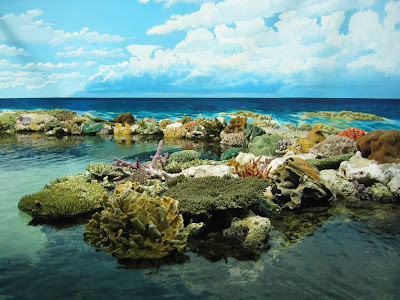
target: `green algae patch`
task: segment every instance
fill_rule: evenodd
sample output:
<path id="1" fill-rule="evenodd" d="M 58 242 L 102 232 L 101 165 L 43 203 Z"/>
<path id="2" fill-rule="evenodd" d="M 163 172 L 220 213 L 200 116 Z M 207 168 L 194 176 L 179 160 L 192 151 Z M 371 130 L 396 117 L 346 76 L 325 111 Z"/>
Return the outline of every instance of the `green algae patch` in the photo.
<path id="1" fill-rule="evenodd" d="M 253 204 L 258 200 L 263 197 L 263 193 L 268 185 L 268 181 L 256 178 L 246 178 L 212 177 L 194 178 L 187 178 L 182 182 L 170 188 L 164 195 L 174 198 L 179 201 L 179 206 L 180 212 L 192 215 L 206 214 L 215 211 L 221 211 L 231 209 L 242 209 L 248 207 Z"/>
<path id="2" fill-rule="evenodd" d="M 79 179 L 72 177 L 70 178 L 67 177 L 54 181 L 43 190 L 36 193 L 24 196 L 18 203 L 18 208 L 32 216 L 34 218 L 48 220 L 69 218 L 81 214 L 90 212 L 100 208 L 104 200 L 108 198 L 107 192 L 101 185 L 94 183 L 90 183 L 81 178 Z"/>
<path id="3" fill-rule="evenodd" d="M 332 169 L 338 169 L 342 161 L 348 161 L 353 155 L 354 157 L 354 153 L 348 153 L 346 154 L 335 155 L 327 158 L 315 159 L 308 159 L 307 162 L 313 167 L 319 170 Z"/>
<path id="4" fill-rule="evenodd" d="M 305 115 L 309 117 L 320 117 L 325 118 L 350 120 L 369 121 L 374 120 L 383 121 L 386 119 L 385 118 L 375 115 L 376 114 L 358 112 L 346 111 L 334 112 L 336 111 L 319 111 L 315 112 L 304 112 Z"/>

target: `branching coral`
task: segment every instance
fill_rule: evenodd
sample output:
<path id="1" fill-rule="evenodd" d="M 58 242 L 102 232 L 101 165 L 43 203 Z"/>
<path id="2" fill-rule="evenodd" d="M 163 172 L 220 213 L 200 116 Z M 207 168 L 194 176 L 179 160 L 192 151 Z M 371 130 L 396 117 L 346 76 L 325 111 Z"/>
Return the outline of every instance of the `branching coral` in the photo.
<path id="1" fill-rule="evenodd" d="M 243 131 L 243 127 L 245 127 L 247 123 L 247 117 L 238 117 L 240 116 L 233 118 L 230 121 L 230 122 L 224 130 L 225 133 L 235 133 Z"/>
<path id="2" fill-rule="evenodd" d="M 243 178 L 250 177 L 262 178 L 267 179 L 269 174 L 270 168 L 263 171 L 258 164 L 262 156 L 259 156 L 256 160 L 252 160 L 252 162 L 247 163 L 243 166 L 240 166 L 235 159 L 235 158 L 232 159 L 231 164 L 234 168 L 233 174 L 237 174 L 241 177 Z"/>
<path id="3" fill-rule="evenodd" d="M 168 197 L 158 197 L 152 198 L 128 189 L 112 201 L 107 201 L 105 204 L 106 208 L 100 213 L 95 213 L 85 228 L 84 240 L 97 247 L 101 247 L 105 253 L 111 254 L 121 260 L 128 259 L 153 259 L 165 257 L 175 251 L 179 252 L 183 252 L 186 246 L 187 237 L 184 228 L 182 215 L 179 214 L 178 205 L 178 201 Z"/>

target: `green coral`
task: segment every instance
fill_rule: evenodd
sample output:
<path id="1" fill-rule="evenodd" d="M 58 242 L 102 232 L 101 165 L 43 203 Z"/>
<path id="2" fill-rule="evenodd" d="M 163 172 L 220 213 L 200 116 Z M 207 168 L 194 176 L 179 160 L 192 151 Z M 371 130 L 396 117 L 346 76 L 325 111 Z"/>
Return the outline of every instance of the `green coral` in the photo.
<path id="1" fill-rule="evenodd" d="M 100 130 L 104 128 L 104 124 L 102 123 L 97 123 L 94 121 L 90 121 L 85 123 L 84 123 L 82 127 L 82 131 L 87 134 L 95 133 L 100 131 Z"/>
<path id="2" fill-rule="evenodd" d="M 383 121 L 386 120 L 382 117 L 375 115 L 376 114 L 358 112 L 348 111 L 342 111 L 338 112 L 332 111 L 319 111 L 315 112 L 304 112 L 305 115 L 309 117 L 319 117 L 336 119 L 353 120 L 362 120 L 360 121 L 373 120 Z"/>
<path id="3" fill-rule="evenodd" d="M 113 177 L 117 177 L 121 175 L 121 173 L 117 171 L 116 167 L 110 164 L 106 163 L 90 163 L 86 168 L 86 170 L 93 176 L 103 178 L 107 176 Z"/>
<path id="4" fill-rule="evenodd" d="M 335 155 L 327 158 L 315 159 L 308 159 L 307 162 L 313 167 L 319 169 L 317 170 L 334 169 L 338 169 L 341 163 L 341 162 L 349 160 L 353 155 L 354 157 L 354 153 L 349 153 L 345 154 Z"/>
<path id="5" fill-rule="evenodd" d="M 215 177 L 211 176 L 200 178 L 187 178 L 182 182 L 170 188 L 164 195 L 174 198 L 179 201 L 180 211 L 191 215 L 206 214 L 218 211 L 233 209 L 242 209 L 247 207 L 256 202 L 258 199 L 263 198 L 263 192 L 269 183 L 266 180 L 254 178 L 243 178 Z"/>
<path id="6" fill-rule="evenodd" d="M 193 150 L 181 150 L 183 151 L 178 151 L 171 154 L 168 160 L 168 162 L 174 162 L 183 163 L 198 159 L 200 156 L 201 155 L 197 152 Z"/>
<path id="7" fill-rule="evenodd" d="M 246 140 L 247 145 L 250 141 L 251 141 L 256 137 L 265 134 L 265 131 L 261 128 L 252 124 L 248 124 L 244 129 Z"/>
<path id="8" fill-rule="evenodd" d="M 8 129 L 14 126 L 17 121 L 17 114 L 13 113 L 3 113 L 1 114 L 0 115 L 0 128 L 3 129 Z"/>
<path id="9" fill-rule="evenodd" d="M 256 156 L 264 155 L 269 156 L 275 156 L 276 144 L 278 141 L 283 139 L 283 137 L 279 135 L 269 135 L 265 134 L 265 135 L 258 136 L 253 139 L 248 145 L 248 152 L 253 154 Z"/>
<path id="10" fill-rule="evenodd" d="M 92 245 L 97 247 L 101 247 L 105 253 L 111 254 L 119 259 L 155 259 L 164 257 L 176 251 L 183 252 L 185 248 L 187 239 L 183 223 L 183 219 L 178 210 L 178 202 L 172 198 L 166 197 L 157 197 L 153 198 L 136 192 L 131 190 L 126 190 L 122 195 L 111 201 L 105 203 L 106 208 L 100 213 L 96 213 L 89 222 L 84 233 L 84 239 Z"/>
<path id="11" fill-rule="evenodd" d="M 107 198 L 107 193 L 101 185 L 94 183 L 89 183 L 82 179 L 72 178 L 62 178 L 45 187 L 45 189 L 36 193 L 24 196 L 18 203 L 18 208 L 23 211 L 38 219 L 44 219 L 48 220 L 53 219 L 69 218 L 79 214 L 86 213 L 98 209 L 102 206 L 102 202 Z"/>
<path id="12" fill-rule="evenodd" d="M 239 153 L 240 151 L 241 153 L 242 148 L 238 148 L 234 147 L 235 148 L 231 148 L 226 151 L 222 154 L 221 159 L 226 160 L 228 160 L 234 157 L 236 157 Z"/>

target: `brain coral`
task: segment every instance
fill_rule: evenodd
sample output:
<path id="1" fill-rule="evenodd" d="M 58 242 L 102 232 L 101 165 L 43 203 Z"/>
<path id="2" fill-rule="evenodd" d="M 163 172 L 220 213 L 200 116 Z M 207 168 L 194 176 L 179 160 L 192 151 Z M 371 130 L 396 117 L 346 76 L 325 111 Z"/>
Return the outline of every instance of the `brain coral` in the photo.
<path id="1" fill-rule="evenodd" d="M 361 151 L 363 157 L 370 159 L 376 160 L 379 164 L 388 163 L 400 163 L 400 131 L 395 129 L 391 130 L 383 129 L 381 130 L 375 130 L 370 132 L 363 137 L 359 138 L 356 142 L 357 150 Z"/>
<path id="2" fill-rule="evenodd" d="M 153 198 L 137 192 L 128 189 L 123 194 L 112 201 L 105 202 L 106 208 L 100 213 L 94 214 L 86 227 L 86 231 L 83 238 L 92 245 L 98 247 L 102 247 L 104 252 L 111 254 L 119 259 L 150 259 L 161 258 L 166 256 L 175 250 L 181 253 L 185 249 L 187 238 L 184 228 L 183 219 L 178 210 L 178 201 L 168 197 L 157 197 Z"/>
<path id="3" fill-rule="evenodd" d="M 355 141 L 346 137 L 340 136 L 329 136 L 326 140 L 314 146 L 309 152 L 316 155 L 319 158 L 325 158 L 336 155 L 355 152 L 356 150 L 356 145 Z"/>
<path id="4" fill-rule="evenodd" d="M 99 184 L 86 182 L 85 178 L 76 176 L 57 180 L 53 182 L 43 190 L 33 194 L 26 195 L 19 201 L 18 206 L 19 209 L 31 215 L 32 217 L 40 219 L 53 219 L 68 218 L 80 214 L 92 211 L 100 208 L 103 201 L 108 198 L 107 193 L 103 187 Z"/>

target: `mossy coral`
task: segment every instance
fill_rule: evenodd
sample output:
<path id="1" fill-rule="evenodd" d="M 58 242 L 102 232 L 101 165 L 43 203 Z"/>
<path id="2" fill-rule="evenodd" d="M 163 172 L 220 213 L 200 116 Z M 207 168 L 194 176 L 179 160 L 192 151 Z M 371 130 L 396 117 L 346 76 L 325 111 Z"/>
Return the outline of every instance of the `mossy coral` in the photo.
<path id="1" fill-rule="evenodd" d="M 164 138 L 168 139 L 180 139 L 185 137 L 188 131 L 185 128 L 181 127 L 170 127 L 166 129 L 164 133 Z"/>
<path id="2" fill-rule="evenodd" d="M 264 155 L 269 156 L 274 156 L 275 154 L 276 149 L 276 145 L 278 141 L 283 139 L 283 137 L 279 135 L 271 135 L 263 134 L 265 135 L 258 136 L 253 139 L 248 145 L 248 151 L 256 156 Z"/>
<path id="3" fill-rule="evenodd" d="M 153 198 L 128 189 L 113 200 L 105 203 L 106 208 L 100 213 L 96 213 L 89 222 L 86 227 L 84 239 L 92 245 L 97 247 L 101 247 L 105 253 L 109 253 L 121 260 L 128 259 L 155 259 L 164 257 L 175 251 L 179 252 L 183 252 L 186 246 L 187 238 L 183 224 L 183 218 L 179 213 L 177 200 L 167 197 L 157 197 Z"/>
<path id="4" fill-rule="evenodd" d="M 135 119 L 133 115 L 132 114 L 128 112 L 129 113 L 122 113 L 118 115 L 118 116 L 114 118 L 114 122 L 117 123 L 127 123 L 131 125 L 135 123 Z"/>
<path id="5" fill-rule="evenodd" d="M 39 219 L 54 219 L 69 218 L 79 214 L 90 212 L 100 208 L 103 201 L 108 197 L 104 188 L 100 184 L 86 182 L 82 179 L 69 178 L 64 178 L 59 182 L 51 184 L 43 190 L 33 194 L 26 195 L 19 201 L 18 205 L 19 209 L 29 214 L 33 217 Z"/>
<path id="6" fill-rule="evenodd" d="M 168 162 L 175 162 L 182 163 L 189 162 L 193 160 L 199 159 L 200 155 L 197 151 L 191 150 L 181 150 L 183 151 L 178 151 L 171 154 L 168 159 Z"/>
<path id="7" fill-rule="evenodd" d="M 217 177 L 209 176 L 211 177 L 193 178 L 187 178 L 182 182 L 170 188 L 165 194 L 179 201 L 180 211 L 190 215 L 209 214 L 216 211 L 220 211 L 232 209 L 242 209 L 247 207 L 254 203 L 259 199 L 263 197 L 263 192 L 268 184 L 267 180 L 255 178 L 243 178 Z"/>

